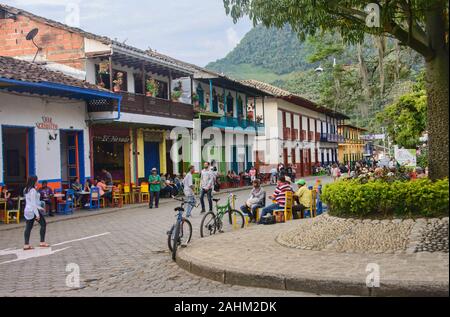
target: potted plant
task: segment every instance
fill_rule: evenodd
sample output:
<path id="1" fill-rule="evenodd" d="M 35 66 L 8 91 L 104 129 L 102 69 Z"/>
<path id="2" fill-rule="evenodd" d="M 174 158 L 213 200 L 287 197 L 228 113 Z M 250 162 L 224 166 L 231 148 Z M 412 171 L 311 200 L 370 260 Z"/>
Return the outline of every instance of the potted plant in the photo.
<path id="1" fill-rule="evenodd" d="M 120 92 L 122 87 L 123 81 L 123 74 L 122 72 L 118 72 L 116 75 L 116 79 L 113 82 L 114 86 L 113 87 L 113 91 L 116 92 Z"/>
<path id="2" fill-rule="evenodd" d="M 199 105 L 199 96 L 195 93 L 193 93 L 192 96 L 192 101 L 194 105 L 198 107 Z"/>
<path id="3" fill-rule="evenodd" d="M 247 114 L 247 120 L 252 121 L 254 117 L 253 111 L 249 111 Z"/>
<path id="4" fill-rule="evenodd" d="M 181 98 L 182 92 L 180 91 L 174 91 L 173 93 L 172 91 L 171 97 L 172 101 L 179 101 L 180 96 Z"/>
<path id="5" fill-rule="evenodd" d="M 171 97 L 172 101 L 179 101 L 179 100 L 182 95 L 183 90 L 182 87 L 182 83 L 180 82 L 178 82 L 177 86 L 172 90 L 175 90 L 171 93 Z"/>
<path id="6" fill-rule="evenodd" d="M 156 96 L 159 89 L 159 85 L 157 81 L 155 79 L 151 78 L 146 80 L 146 95 L 149 96 Z"/>

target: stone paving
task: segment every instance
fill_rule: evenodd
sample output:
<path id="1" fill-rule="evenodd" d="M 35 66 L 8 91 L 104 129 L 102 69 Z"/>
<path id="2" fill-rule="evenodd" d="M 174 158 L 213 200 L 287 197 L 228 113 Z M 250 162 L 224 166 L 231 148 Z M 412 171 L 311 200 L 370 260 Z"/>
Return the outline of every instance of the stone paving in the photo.
<path id="1" fill-rule="evenodd" d="M 52 250 L 58 252 L 44 256 L 36 256 L 47 250 L 28 251 L 35 257 L 5 264 L 23 254 L 20 250 L 23 245 L 23 223 L 17 227 L 0 226 L 0 296 L 226 296 L 317 296 L 310 293 L 240 286 L 225 284 L 191 274 L 180 268 L 172 260 L 168 252 L 166 232 L 175 221 L 174 209 L 178 202 L 166 201 L 157 209 L 142 207 L 114 212 L 107 212 L 87 217 L 79 215 L 71 219 L 60 219 L 47 225 L 48 242 L 53 245 Z M 66 286 L 66 278 L 70 272 L 66 272 L 66 266 L 71 263 L 79 264 L 81 285 L 80 289 L 72 289 Z M 197 209 L 192 219 L 194 230 L 193 241 L 199 240 L 199 225 L 201 218 Z M 38 240 L 39 225 L 33 228 L 31 243 L 36 245 Z M 238 204 L 246 200 L 249 190 L 238 192 Z M 75 241 L 86 237 L 90 239 Z M 225 197 L 224 193 L 218 197 Z"/>
<path id="2" fill-rule="evenodd" d="M 188 271 L 221 282 L 241 285 L 265 287 L 276 289 L 348 295 L 412 296 L 431 295 L 448 296 L 449 278 L 449 260 L 448 253 L 440 252 L 431 253 L 429 252 L 392 254 L 384 253 L 377 254 L 371 253 L 362 254 L 353 252 L 341 253 L 327 250 L 319 251 L 297 249 L 283 246 L 276 241 L 280 234 L 294 230 L 306 223 L 317 220 L 305 219 L 281 224 L 265 226 L 260 225 L 195 241 L 187 248 L 182 250 L 178 255 L 177 263 Z M 366 280 L 369 273 L 365 270 L 379 268 L 381 287 L 372 289 L 367 288 Z"/>

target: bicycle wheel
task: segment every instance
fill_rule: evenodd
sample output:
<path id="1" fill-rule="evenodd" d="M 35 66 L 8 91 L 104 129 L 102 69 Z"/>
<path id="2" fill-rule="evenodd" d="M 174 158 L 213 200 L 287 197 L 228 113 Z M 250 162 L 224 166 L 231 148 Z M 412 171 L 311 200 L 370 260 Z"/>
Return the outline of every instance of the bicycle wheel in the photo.
<path id="1" fill-rule="evenodd" d="M 170 251 L 172 252 L 173 248 L 174 234 L 175 229 L 175 225 L 174 224 L 169 232 L 168 230 L 168 246 Z"/>
<path id="2" fill-rule="evenodd" d="M 228 232 L 230 231 L 239 229 L 244 228 L 245 224 L 245 218 L 242 212 L 237 210 L 230 210 L 226 211 L 221 222 L 221 232 Z"/>
<path id="3" fill-rule="evenodd" d="M 190 243 L 192 236 L 192 226 L 191 222 L 187 219 L 183 219 L 181 226 L 181 229 L 179 234 L 179 238 L 178 240 L 180 245 L 186 245 L 189 243 Z"/>
<path id="4" fill-rule="evenodd" d="M 175 224 L 175 229 L 173 234 L 172 251 L 172 260 L 175 261 L 176 261 L 176 254 L 179 243 L 179 238 L 181 225 L 177 224 L 176 226 Z"/>
<path id="5" fill-rule="evenodd" d="M 201 222 L 200 228 L 200 232 L 201 238 L 215 234 L 217 229 L 216 218 L 215 214 L 213 212 L 209 212 L 207 213 L 206 213 Z"/>

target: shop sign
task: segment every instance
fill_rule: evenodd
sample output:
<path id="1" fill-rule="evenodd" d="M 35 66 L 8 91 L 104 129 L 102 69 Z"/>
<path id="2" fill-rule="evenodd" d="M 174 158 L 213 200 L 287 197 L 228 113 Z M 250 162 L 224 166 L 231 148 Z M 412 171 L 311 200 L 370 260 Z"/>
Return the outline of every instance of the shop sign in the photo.
<path id="1" fill-rule="evenodd" d="M 93 140 L 98 142 L 115 143 L 129 143 L 130 141 L 130 137 L 128 136 L 119 136 L 107 135 L 104 135 L 100 136 L 95 136 L 94 135 Z"/>
<path id="2" fill-rule="evenodd" d="M 58 130 L 58 125 L 52 122 L 52 118 L 43 116 L 42 118 L 42 122 L 38 122 L 37 121 L 36 126 L 38 129 L 53 130 Z"/>

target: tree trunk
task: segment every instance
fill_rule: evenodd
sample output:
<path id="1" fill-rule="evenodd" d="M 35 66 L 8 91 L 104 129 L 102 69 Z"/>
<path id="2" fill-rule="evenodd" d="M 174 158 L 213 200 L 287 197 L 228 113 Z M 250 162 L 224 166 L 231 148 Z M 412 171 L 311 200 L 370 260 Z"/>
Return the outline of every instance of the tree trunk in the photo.
<path id="1" fill-rule="evenodd" d="M 448 177 L 449 173 L 449 90 L 449 56 L 447 51 L 443 48 L 437 52 L 436 57 L 426 62 L 426 83 L 428 102 L 427 119 L 428 123 L 429 145 L 429 175 L 432 180 Z"/>
<path id="2" fill-rule="evenodd" d="M 427 115 L 429 140 L 429 175 L 432 180 L 449 177 L 449 96 L 449 48 L 446 39 L 445 29 L 447 24 L 445 16 L 445 7 L 437 3 L 436 7 L 432 7 L 425 15 L 426 27 L 430 47 L 434 53 L 432 56 L 425 56 L 426 66 L 426 79 L 425 84 L 427 89 L 428 107 Z"/>

